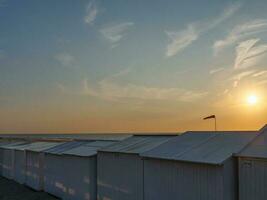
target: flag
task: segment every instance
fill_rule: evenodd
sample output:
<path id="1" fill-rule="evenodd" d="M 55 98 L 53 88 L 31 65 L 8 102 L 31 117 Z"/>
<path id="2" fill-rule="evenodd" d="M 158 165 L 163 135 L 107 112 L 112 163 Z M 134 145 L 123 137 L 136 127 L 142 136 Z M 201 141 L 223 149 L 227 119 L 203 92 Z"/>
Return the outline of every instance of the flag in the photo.
<path id="1" fill-rule="evenodd" d="M 215 119 L 217 117 L 215 115 L 212 115 L 208 116 L 202 119 L 204 120 L 211 119 Z"/>

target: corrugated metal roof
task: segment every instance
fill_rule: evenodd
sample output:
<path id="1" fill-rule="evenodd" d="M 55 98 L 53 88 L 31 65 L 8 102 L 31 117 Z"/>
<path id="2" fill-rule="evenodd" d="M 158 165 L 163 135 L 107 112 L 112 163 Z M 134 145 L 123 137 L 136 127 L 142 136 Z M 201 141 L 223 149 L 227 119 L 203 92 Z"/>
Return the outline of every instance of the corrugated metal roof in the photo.
<path id="1" fill-rule="evenodd" d="M 9 149 L 20 150 L 24 150 L 25 148 L 26 147 L 32 143 L 30 142 L 26 142 L 16 145 L 12 145 L 6 146 L 3 148 Z"/>
<path id="2" fill-rule="evenodd" d="M 180 136 L 178 136 L 159 146 L 151 150 L 141 154 L 141 156 L 153 158 L 172 160 L 180 161 L 201 163 L 216 164 L 221 164 L 235 153 L 237 153 L 243 149 L 257 134 L 257 132 L 188 132 Z"/>
<path id="3" fill-rule="evenodd" d="M 2 138 L 15 139 L 13 138 L 24 139 L 65 139 L 84 140 L 103 140 L 120 141 L 132 136 L 131 134 L 124 133 L 116 134 L 118 133 L 110 134 L 101 133 L 95 134 L 90 133 L 88 134 L 1 134 L 0 137 Z"/>
<path id="4" fill-rule="evenodd" d="M 97 150 L 101 149 L 102 148 L 110 145 L 115 143 L 117 142 L 111 141 L 96 141 L 94 142 L 89 142 L 75 148 L 73 148 L 64 152 L 63 154 L 68 155 L 85 156 L 93 156 L 97 154 Z"/>
<path id="5" fill-rule="evenodd" d="M 74 141 L 70 142 L 66 142 L 58 145 L 49 149 L 44 151 L 46 153 L 61 155 L 64 152 L 73 148 L 75 148 L 79 146 L 84 144 L 86 142 L 82 141 Z"/>
<path id="6" fill-rule="evenodd" d="M 102 149 L 99 151 L 108 152 L 128 153 L 137 154 L 139 154 L 149 150 L 157 146 L 162 143 L 167 141 L 174 136 L 152 136 L 154 135 L 148 136 L 139 136 L 135 135 L 122 141 L 108 147 Z"/>
<path id="7" fill-rule="evenodd" d="M 12 143 L 8 141 L 1 141 L 0 144 L 0 148 L 6 145 Z"/>
<path id="8" fill-rule="evenodd" d="M 29 151 L 40 152 L 41 152 L 54 147 L 63 143 L 49 142 L 34 142 L 32 143 L 31 143 L 27 145 L 26 145 L 24 149 Z"/>
<path id="9" fill-rule="evenodd" d="M 27 144 L 29 142 L 23 141 L 17 141 L 15 142 L 4 142 L 3 145 L 2 143 L 0 147 L 2 148 L 11 149 L 9 148 L 14 148 L 18 146 Z"/>
<path id="10" fill-rule="evenodd" d="M 267 127 L 265 127 L 260 133 L 260 135 L 255 138 L 252 142 L 239 153 L 238 152 L 237 156 L 244 157 L 260 158 L 264 158 L 267 159 Z"/>

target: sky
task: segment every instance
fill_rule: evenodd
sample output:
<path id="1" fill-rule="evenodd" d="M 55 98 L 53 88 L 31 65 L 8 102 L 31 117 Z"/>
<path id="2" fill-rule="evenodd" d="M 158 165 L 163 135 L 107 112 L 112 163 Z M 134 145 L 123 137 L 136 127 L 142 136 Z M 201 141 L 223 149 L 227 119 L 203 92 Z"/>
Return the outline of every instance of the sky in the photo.
<path id="1" fill-rule="evenodd" d="M 184 1 L 170 0 L 56 0 L 0 0 L 0 133 L 71 133 L 104 132 L 181 132 L 189 130 L 214 130 L 213 120 L 203 120 L 203 117 L 215 114 L 219 130 L 252 130 L 259 129 L 267 123 L 267 4 L 265 0 L 244 1 L 212 0 L 188 0 Z"/>

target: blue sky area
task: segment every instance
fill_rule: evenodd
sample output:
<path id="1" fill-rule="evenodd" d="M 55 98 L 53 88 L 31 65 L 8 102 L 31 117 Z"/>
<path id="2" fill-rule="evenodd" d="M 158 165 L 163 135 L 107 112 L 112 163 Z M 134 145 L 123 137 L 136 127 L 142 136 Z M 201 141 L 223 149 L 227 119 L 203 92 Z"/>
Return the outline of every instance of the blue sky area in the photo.
<path id="1" fill-rule="evenodd" d="M 175 131 L 212 129 L 212 123 L 200 119 L 208 114 L 216 114 L 219 122 L 219 128 L 227 130 L 232 129 L 259 129 L 267 120 L 266 90 L 267 86 L 267 4 L 265 0 L 246 1 L 206 0 L 201 1 L 193 0 L 180 1 L 174 0 L 96 0 L 92 1 L 58 0 L 0 0 L 0 132 L 92 132 Z M 257 97 L 257 103 L 251 105 L 247 99 L 252 96 Z"/>

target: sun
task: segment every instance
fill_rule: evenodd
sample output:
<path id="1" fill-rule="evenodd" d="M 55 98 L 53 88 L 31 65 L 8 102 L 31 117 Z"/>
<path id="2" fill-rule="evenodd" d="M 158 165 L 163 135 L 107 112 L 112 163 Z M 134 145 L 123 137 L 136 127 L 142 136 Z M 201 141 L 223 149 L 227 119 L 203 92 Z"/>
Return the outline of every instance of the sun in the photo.
<path id="1" fill-rule="evenodd" d="M 258 97 L 255 95 L 249 95 L 247 98 L 247 103 L 250 105 L 254 105 L 258 103 Z"/>

